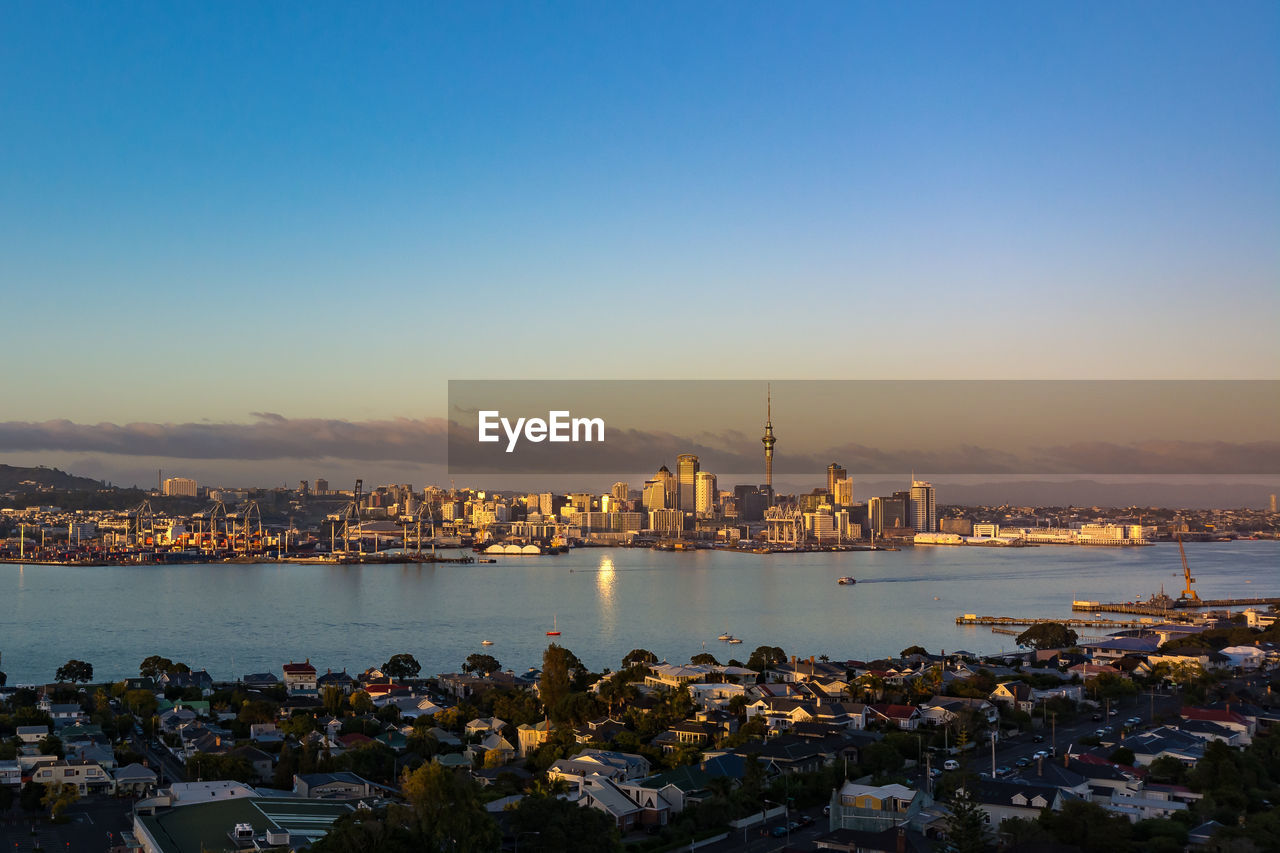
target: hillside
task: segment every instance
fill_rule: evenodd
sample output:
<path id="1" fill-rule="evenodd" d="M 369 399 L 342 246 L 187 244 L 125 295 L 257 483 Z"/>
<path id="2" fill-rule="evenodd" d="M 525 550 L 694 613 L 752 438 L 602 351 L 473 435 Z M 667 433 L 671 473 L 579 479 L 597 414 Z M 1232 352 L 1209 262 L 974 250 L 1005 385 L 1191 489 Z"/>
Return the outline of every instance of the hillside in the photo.
<path id="1" fill-rule="evenodd" d="M 37 487 L 51 488 L 60 490 L 93 491 L 102 488 L 102 483 L 93 479 L 72 475 L 60 470 L 43 466 L 33 467 L 19 467 L 0 464 L 0 492 L 28 492 L 35 491 Z"/>

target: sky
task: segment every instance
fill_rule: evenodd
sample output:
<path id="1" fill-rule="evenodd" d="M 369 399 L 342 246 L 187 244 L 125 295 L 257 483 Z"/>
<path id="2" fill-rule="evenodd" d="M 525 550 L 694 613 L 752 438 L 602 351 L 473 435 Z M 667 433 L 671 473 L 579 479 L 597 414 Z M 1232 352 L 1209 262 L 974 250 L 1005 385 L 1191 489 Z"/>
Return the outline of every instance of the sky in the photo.
<path id="1" fill-rule="evenodd" d="M 45 3 L 8 6 L 0 43 L 0 270 L 6 362 L 0 374 L 0 434 L 26 438 L 0 447 L 0 463 L 58 464 L 83 474 L 152 482 L 157 465 L 279 484 L 322 474 L 289 453 L 246 462 L 234 439 L 264 422 L 340 436 L 406 422 L 424 432 L 446 414 L 447 380 L 484 378 L 921 379 L 1016 378 L 1275 379 L 1280 347 L 1280 6 L 1269 2 L 659 4 Z M 226 437 L 225 465 L 164 455 L 192 424 Z M 156 447 L 104 453 L 100 433 L 129 428 L 157 436 Z M 94 437 L 79 448 L 60 443 L 69 432 Z M 362 460 L 332 457 L 345 478 Z"/>

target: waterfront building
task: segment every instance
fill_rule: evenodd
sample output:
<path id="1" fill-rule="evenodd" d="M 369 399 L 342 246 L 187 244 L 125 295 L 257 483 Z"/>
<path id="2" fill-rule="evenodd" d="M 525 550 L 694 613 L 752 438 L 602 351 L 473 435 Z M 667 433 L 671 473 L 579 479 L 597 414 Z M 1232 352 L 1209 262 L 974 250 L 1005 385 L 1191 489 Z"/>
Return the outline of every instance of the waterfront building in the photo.
<path id="1" fill-rule="evenodd" d="M 832 482 L 830 490 L 834 505 L 841 508 L 848 508 L 853 506 L 854 502 L 854 492 L 852 480 L 847 475 Z"/>
<path id="2" fill-rule="evenodd" d="M 657 534 L 663 536 L 679 536 L 683 529 L 683 512 L 676 509 L 659 509 L 649 512 L 650 528 Z"/>
<path id="3" fill-rule="evenodd" d="M 172 477 L 164 480 L 162 492 L 166 496 L 171 496 L 194 497 L 197 495 L 197 481 L 193 479 L 181 477 Z"/>
<path id="4" fill-rule="evenodd" d="M 878 535 L 883 535 L 886 528 L 902 528 L 907 526 L 907 505 L 908 499 L 900 492 L 888 497 L 871 497 L 868 507 L 869 521 L 869 528 Z"/>
<path id="5" fill-rule="evenodd" d="M 917 532 L 935 532 L 937 528 L 936 503 L 935 490 L 930 483 L 913 479 L 909 495 L 909 505 L 910 509 L 909 526 Z"/>
<path id="6" fill-rule="evenodd" d="M 706 515 L 708 516 L 715 515 L 718 507 L 718 489 L 716 476 L 709 472 L 698 471 L 695 478 L 695 512 L 700 516 Z"/>
<path id="7" fill-rule="evenodd" d="M 692 454 L 680 454 L 677 458 L 677 476 L 678 490 L 676 508 L 686 512 L 694 512 L 696 508 L 696 477 L 700 468 L 698 456 Z"/>

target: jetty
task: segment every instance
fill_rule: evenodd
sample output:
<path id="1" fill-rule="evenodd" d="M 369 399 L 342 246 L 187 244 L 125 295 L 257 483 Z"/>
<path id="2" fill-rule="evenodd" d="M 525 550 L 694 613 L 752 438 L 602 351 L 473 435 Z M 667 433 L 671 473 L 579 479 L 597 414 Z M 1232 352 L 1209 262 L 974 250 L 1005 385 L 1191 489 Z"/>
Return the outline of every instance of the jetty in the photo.
<path id="1" fill-rule="evenodd" d="M 1026 627 L 1038 624 L 1051 623 L 1062 624 L 1068 627 L 1077 627 L 1117 629 L 1148 627 L 1152 624 L 1148 621 L 1132 620 L 1122 620 L 1098 618 L 1091 619 L 1075 618 L 1060 619 L 1031 617 L 981 616 L 974 614 L 964 614 L 955 618 L 956 625 L 975 625 L 992 626 L 995 633 L 1016 633 L 997 630 L 999 628 Z"/>

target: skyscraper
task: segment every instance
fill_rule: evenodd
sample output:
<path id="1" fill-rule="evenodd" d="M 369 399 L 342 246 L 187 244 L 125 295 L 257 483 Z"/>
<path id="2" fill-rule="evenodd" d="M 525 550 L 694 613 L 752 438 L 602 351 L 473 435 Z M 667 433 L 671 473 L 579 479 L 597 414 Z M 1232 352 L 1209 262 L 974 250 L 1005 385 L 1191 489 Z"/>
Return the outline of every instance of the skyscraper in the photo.
<path id="1" fill-rule="evenodd" d="M 628 501 L 629 495 L 629 484 L 625 482 L 615 482 L 611 489 L 611 495 L 614 500 L 620 502 Z"/>
<path id="2" fill-rule="evenodd" d="M 767 390 L 767 412 L 765 433 L 762 439 L 765 449 L 765 460 L 766 486 L 771 497 L 772 495 L 772 463 L 776 439 L 773 434 L 771 422 L 771 386 Z"/>
<path id="3" fill-rule="evenodd" d="M 836 483 L 841 480 L 847 478 L 847 471 L 837 463 L 833 462 L 827 467 L 827 492 L 834 497 L 836 493 Z"/>
<path id="4" fill-rule="evenodd" d="M 695 478 L 695 511 L 700 516 L 714 516 L 718 507 L 718 488 L 716 476 L 709 472 L 698 471 Z"/>
<path id="5" fill-rule="evenodd" d="M 937 519 L 934 487 L 930 483 L 913 479 L 910 491 L 910 503 L 909 507 L 910 519 L 909 524 L 916 532 L 937 532 Z"/>
<path id="6" fill-rule="evenodd" d="M 853 491 L 853 483 L 851 479 L 846 476 L 835 481 L 832 493 L 832 502 L 838 508 L 847 508 L 852 506 L 854 502 Z"/>
<path id="7" fill-rule="evenodd" d="M 685 512 L 694 512 L 696 508 L 696 476 L 700 469 L 698 457 L 693 454 L 679 454 L 677 458 L 677 467 L 676 476 L 678 488 L 677 502 L 677 508 Z"/>

